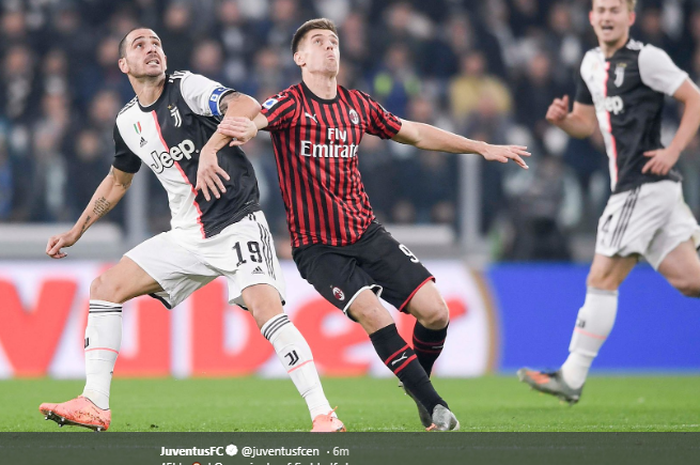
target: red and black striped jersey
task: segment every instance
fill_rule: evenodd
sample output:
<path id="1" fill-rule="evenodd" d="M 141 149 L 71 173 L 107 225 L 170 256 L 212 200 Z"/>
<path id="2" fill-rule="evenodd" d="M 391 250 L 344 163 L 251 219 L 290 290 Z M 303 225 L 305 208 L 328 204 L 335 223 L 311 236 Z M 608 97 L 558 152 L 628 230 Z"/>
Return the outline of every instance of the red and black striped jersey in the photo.
<path id="1" fill-rule="evenodd" d="M 303 82 L 289 88 L 264 102 L 262 114 L 267 118 L 277 164 L 279 181 L 293 247 L 319 243 L 336 246 L 352 244 L 358 240 L 375 218 L 362 182 L 358 166 L 358 148 L 364 134 L 368 133 L 386 139 L 394 137 L 402 127 L 400 119 L 386 110 L 367 93 L 338 86 L 337 96 L 330 100 L 319 98 Z"/>

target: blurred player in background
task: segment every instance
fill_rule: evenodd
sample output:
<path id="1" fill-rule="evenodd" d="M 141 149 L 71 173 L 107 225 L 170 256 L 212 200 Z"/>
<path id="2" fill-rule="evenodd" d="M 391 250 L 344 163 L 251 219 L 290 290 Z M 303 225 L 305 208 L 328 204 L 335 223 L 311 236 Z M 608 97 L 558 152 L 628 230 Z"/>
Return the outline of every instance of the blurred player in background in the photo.
<path id="1" fill-rule="evenodd" d="M 265 217 L 260 209 L 258 187 L 253 167 L 239 147 L 227 147 L 228 139 L 215 131 L 222 115 L 256 116 L 260 109 L 258 102 L 203 76 L 186 72 L 166 73 L 166 57 L 159 37 L 151 29 L 139 28 L 128 33 L 120 44 L 119 69 L 127 75 L 136 95 L 118 114 L 114 128 L 115 156 L 111 170 L 72 229 L 49 239 L 45 253 L 57 259 L 66 257 L 61 248 L 72 246 L 90 226 L 109 211 L 121 200 L 143 162 L 151 168 L 167 191 L 172 215 L 171 230 L 151 238 L 125 254 L 121 261 L 96 279 L 90 287 L 90 306 L 85 338 L 86 385 L 81 397 L 59 404 L 41 404 L 40 412 L 60 425 L 72 424 L 105 431 L 110 423 L 109 397 L 111 380 L 122 338 L 122 304 L 132 298 L 148 294 L 158 299 L 168 308 L 174 307 L 199 288 L 220 276 L 227 277 L 230 302 L 248 308 L 265 338 L 269 340 L 310 410 L 314 431 L 344 431 L 344 425 L 331 410 L 318 377 L 310 349 L 304 338 L 283 312 L 284 282 Z M 196 182 L 210 170 L 218 175 L 205 177 L 211 184 Z"/>
<path id="2" fill-rule="evenodd" d="M 700 297 L 700 262 L 696 250 L 700 242 L 700 228 L 683 198 L 679 172 L 673 167 L 700 125 L 700 92 L 684 72 L 677 67 L 665 52 L 649 44 L 643 44 L 629 37 L 629 30 L 635 20 L 635 0 L 593 0 L 589 17 L 600 46 L 587 52 L 581 64 L 576 98 L 571 113 L 567 96 L 554 100 L 547 112 L 547 120 L 574 137 L 583 138 L 592 134 L 597 120 L 604 138 L 609 161 L 612 194 L 599 221 L 594 259 L 588 276 L 585 302 L 579 311 L 569 349 L 570 354 L 559 370 L 549 373 L 524 368 L 518 371 L 519 378 L 537 390 L 554 395 L 571 404 L 579 400 L 590 366 L 613 327 L 618 306 L 618 288 L 642 256 L 677 289 L 688 297 Z M 661 117 L 665 94 L 671 96 L 685 105 L 679 128 L 667 148 L 661 145 Z"/>
<path id="3" fill-rule="evenodd" d="M 434 282 L 434 278 L 406 246 L 398 242 L 376 221 L 358 170 L 358 148 L 365 132 L 427 150 L 455 153 L 479 153 L 486 159 L 504 163 L 511 159 L 523 168 L 527 167 L 521 156 L 529 156 L 524 147 L 492 145 L 468 139 L 429 125 L 402 120 L 387 111 L 367 94 L 339 86 L 337 80 L 339 69 L 339 39 L 335 24 L 326 18 L 306 21 L 294 34 L 292 48 L 295 62 L 301 69 L 302 81 L 266 101 L 261 112 L 252 122 L 245 118 L 225 118 L 219 131 L 241 142 L 253 137 L 259 128 L 270 131 L 278 168 L 279 181 L 286 209 L 294 259 L 301 274 L 327 300 L 363 326 L 381 360 L 399 379 L 402 386 L 417 404 L 422 425 L 429 430 L 457 430 L 459 422 L 432 386 L 429 375 L 445 341 L 449 319 L 448 309 Z M 377 299 L 380 295 L 399 310 L 414 315 L 417 320 L 413 335 L 414 350 L 399 335 L 391 315 Z"/>

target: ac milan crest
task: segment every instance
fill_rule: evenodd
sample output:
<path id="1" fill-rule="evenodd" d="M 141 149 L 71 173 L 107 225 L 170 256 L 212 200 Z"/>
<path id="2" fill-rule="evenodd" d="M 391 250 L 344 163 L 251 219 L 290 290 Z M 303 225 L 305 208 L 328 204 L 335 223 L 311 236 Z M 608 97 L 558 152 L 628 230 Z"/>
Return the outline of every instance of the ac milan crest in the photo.
<path id="1" fill-rule="evenodd" d="M 340 301 L 344 301 L 345 299 L 345 295 L 343 291 L 339 288 L 337 287 L 333 287 L 332 290 L 333 295 L 336 299 Z"/>

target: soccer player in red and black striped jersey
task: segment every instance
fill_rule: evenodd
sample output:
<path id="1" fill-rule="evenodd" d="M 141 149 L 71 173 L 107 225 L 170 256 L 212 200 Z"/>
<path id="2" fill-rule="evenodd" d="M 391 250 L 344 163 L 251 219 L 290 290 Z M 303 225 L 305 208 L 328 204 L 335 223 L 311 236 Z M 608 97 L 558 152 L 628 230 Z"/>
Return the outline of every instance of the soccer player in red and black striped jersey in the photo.
<path id="1" fill-rule="evenodd" d="M 327 18 L 306 21 L 295 33 L 291 44 L 295 62 L 301 69 L 303 81 L 265 101 L 262 112 L 251 121 L 244 118 L 226 118 L 219 127 L 220 132 L 241 142 L 253 137 L 259 128 L 271 132 L 293 249 L 293 257 L 301 274 L 329 301 L 364 327 L 382 361 L 399 379 L 407 393 L 416 401 L 422 423 L 429 430 L 456 430 L 460 424 L 435 390 L 428 377 L 444 343 L 449 318 L 447 306 L 436 288 L 433 277 L 407 247 L 399 243 L 376 221 L 358 169 L 358 148 L 365 133 L 430 150 L 454 153 L 479 153 L 489 160 L 504 162 L 512 160 L 524 168 L 528 167 L 521 157 L 530 155 L 522 146 L 497 146 L 471 140 L 428 125 L 399 119 L 364 92 L 347 89 L 337 84 L 339 65 L 339 39 L 335 25 Z M 390 315 L 378 300 L 379 295 L 400 310 L 414 315 L 417 320 L 413 337 L 413 349 L 401 338 Z"/>

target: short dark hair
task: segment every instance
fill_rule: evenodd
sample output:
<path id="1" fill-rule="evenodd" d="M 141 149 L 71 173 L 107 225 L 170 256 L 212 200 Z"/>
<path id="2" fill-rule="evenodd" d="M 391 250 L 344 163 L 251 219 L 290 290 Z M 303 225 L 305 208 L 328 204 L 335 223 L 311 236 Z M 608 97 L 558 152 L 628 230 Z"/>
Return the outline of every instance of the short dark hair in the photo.
<path id="1" fill-rule="evenodd" d="M 291 43 L 291 49 L 294 54 L 297 50 L 301 41 L 310 30 L 317 29 L 322 29 L 332 31 L 337 37 L 338 35 L 337 27 L 332 20 L 325 18 L 319 18 L 315 19 L 309 20 L 304 23 L 296 30 Z"/>
<path id="2" fill-rule="evenodd" d="M 126 39 L 128 36 L 130 34 L 134 31 L 140 29 L 146 29 L 153 30 L 149 27 L 145 26 L 138 26 L 129 30 L 120 41 L 119 44 L 119 58 L 124 58 L 126 54 Z"/>

